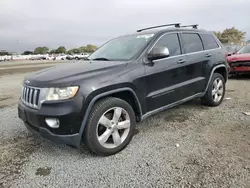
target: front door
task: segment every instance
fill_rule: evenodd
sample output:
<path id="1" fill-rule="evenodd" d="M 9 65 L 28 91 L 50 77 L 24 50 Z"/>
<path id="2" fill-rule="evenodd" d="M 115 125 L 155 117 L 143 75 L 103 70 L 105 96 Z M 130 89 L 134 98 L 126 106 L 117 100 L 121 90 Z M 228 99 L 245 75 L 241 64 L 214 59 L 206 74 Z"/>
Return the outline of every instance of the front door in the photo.
<path id="1" fill-rule="evenodd" d="M 145 65 L 146 75 L 146 106 L 147 112 L 152 111 L 159 108 L 183 99 L 186 96 L 182 96 L 185 94 L 182 90 L 186 80 L 187 80 L 187 75 L 185 75 L 185 64 L 187 61 L 186 55 L 182 54 L 179 37 L 178 33 L 168 33 L 162 35 L 158 40 L 154 46 L 161 46 L 169 48 L 170 56 L 163 59 L 155 60 L 150 64 Z"/>

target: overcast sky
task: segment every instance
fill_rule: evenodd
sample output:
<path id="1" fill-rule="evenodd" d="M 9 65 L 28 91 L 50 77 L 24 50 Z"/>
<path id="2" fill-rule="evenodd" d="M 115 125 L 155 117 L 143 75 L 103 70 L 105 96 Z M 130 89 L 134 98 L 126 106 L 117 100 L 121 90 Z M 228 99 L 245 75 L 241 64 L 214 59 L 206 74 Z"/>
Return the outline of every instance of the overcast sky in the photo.
<path id="1" fill-rule="evenodd" d="M 63 0 L 0 0 L 0 50 L 17 51 L 32 50 L 38 46 L 47 46 L 52 49 L 62 45 L 68 48 L 78 47 L 89 43 L 93 44 L 100 45 L 115 36 L 133 32 L 137 29 L 144 27 L 175 22 L 180 22 L 184 24 L 192 24 L 197 23 L 202 28 L 209 30 L 222 30 L 225 28 L 234 26 L 237 28 L 248 32 L 247 37 L 250 38 L 250 24 L 249 20 L 250 16 L 250 0 L 154 0 L 73 0 L 69 1 Z"/>

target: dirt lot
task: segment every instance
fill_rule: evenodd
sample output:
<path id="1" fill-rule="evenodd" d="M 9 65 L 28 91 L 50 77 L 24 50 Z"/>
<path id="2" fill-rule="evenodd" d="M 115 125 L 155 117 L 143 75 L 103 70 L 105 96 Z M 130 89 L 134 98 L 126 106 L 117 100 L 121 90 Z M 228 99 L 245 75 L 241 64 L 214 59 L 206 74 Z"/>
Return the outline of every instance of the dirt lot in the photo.
<path id="1" fill-rule="evenodd" d="M 17 102 L 18 96 L 21 88 L 20 86 L 22 81 L 26 74 L 30 72 L 39 70 L 67 62 L 68 61 L 27 61 L 23 60 L 25 61 L 4 62 L 0 62 L 0 84 L 1 82 L 0 89 L 0 108 L 6 106 L 14 104 Z"/>
<path id="2" fill-rule="evenodd" d="M 25 60 L 21 61 L 17 61 L 9 62 L 10 61 L 4 62 L 0 62 L 0 76 L 12 74 L 16 74 L 25 73 L 38 70 L 56 65 L 62 63 L 69 62 L 67 61 L 60 61 L 62 60 L 52 61 L 42 60 L 34 61 Z"/>
<path id="3" fill-rule="evenodd" d="M 0 187 L 108 187 L 197 187 L 250 188 L 250 117 L 242 113 L 250 111 L 250 82 L 249 78 L 231 79 L 227 84 L 226 98 L 231 96 L 231 100 L 224 100 L 220 107 L 213 108 L 201 106 L 199 100 L 195 100 L 154 116 L 138 124 L 138 132 L 128 147 L 116 155 L 104 158 L 91 155 L 84 149 L 78 150 L 62 145 L 52 143 L 28 132 L 17 116 L 17 101 L 20 89 L 20 83 L 28 70 L 24 70 L 6 74 L 0 74 L 0 149 L 1 153 L 0 162 Z"/>

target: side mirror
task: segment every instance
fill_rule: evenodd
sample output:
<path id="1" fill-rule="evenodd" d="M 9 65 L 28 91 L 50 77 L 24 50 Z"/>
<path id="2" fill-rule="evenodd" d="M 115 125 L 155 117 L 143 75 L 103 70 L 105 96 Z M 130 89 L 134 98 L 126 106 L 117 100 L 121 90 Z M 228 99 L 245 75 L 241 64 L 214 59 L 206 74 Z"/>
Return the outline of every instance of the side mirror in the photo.
<path id="1" fill-rule="evenodd" d="M 154 47 L 149 53 L 147 56 L 147 58 L 151 61 L 164 58 L 169 57 L 170 53 L 168 48 L 166 47 Z"/>

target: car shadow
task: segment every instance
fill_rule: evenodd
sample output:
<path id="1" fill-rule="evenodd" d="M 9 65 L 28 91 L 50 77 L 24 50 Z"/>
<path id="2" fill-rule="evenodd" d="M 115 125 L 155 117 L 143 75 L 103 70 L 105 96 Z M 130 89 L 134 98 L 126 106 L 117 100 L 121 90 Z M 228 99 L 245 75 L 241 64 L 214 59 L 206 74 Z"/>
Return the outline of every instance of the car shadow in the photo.
<path id="1" fill-rule="evenodd" d="M 143 121 L 138 123 L 137 124 L 137 128 L 139 132 L 141 132 L 162 131 L 163 129 L 172 132 L 185 128 L 189 124 L 185 123 L 185 122 L 193 118 L 194 114 L 195 113 L 203 111 L 203 112 L 211 108 L 212 107 L 205 106 L 201 104 L 201 100 L 199 99 L 195 99 L 193 100 L 192 100 L 172 108 L 163 111 L 149 117 Z"/>
<path id="2" fill-rule="evenodd" d="M 234 75 L 229 78 L 229 80 L 246 80 L 250 79 L 250 74 L 244 74 L 242 75 Z"/>

